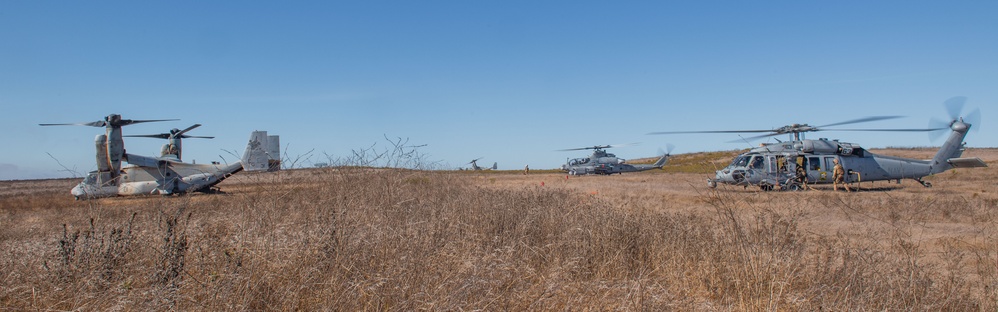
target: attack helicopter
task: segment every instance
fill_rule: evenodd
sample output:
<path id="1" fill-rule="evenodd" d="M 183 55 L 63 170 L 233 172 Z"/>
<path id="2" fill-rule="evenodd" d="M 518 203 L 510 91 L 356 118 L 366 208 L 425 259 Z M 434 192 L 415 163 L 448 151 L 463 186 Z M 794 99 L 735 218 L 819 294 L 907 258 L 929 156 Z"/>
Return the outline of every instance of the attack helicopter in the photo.
<path id="1" fill-rule="evenodd" d="M 604 149 L 631 145 L 629 144 L 623 145 L 599 145 L 590 147 L 586 147 L 557 150 L 561 151 L 594 150 L 588 158 L 581 158 L 569 159 L 561 167 L 561 169 L 571 175 L 601 174 L 601 175 L 620 174 L 627 172 L 635 172 L 662 168 L 666 163 L 670 154 L 666 151 L 654 164 L 648 165 L 644 165 L 640 164 L 636 165 L 628 164 L 625 159 L 619 158 L 614 154 L 606 152 Z"/>
<path id="2" fill-rule="evenodd" d="M 790 135 L 790 141 L 764 144 L 738 156 L 726 167 L 716 172 L 714 178 L 707 178 L 707 185 L 714 189 L 719 183 L 746 187 L 757 186 L 764 190 L 802 190 L 805 184 L 828 184 L 833 182 L 832 170 L 836 160 L 846 169 L 845 182 L 882 181 L 895 181 L 900 184 L 902 179 L 913 179 L 925 187 L 933 186 L 922 178 L 954 168 L 988 167 L 979 157 L 965 158 L 961 157 L 966 145 L 963 141 L 972 125 L 980 121 L 980 109 L 975 110 L 963 118 L 960 114 L 967 98 L 955 97 L 945 102 L 950 116 L 950 121 L 932 121 L 929 128 L 919 129 L 840 129 L 827 127 L 898 118 L 901 116 L 874 116 L 820 126 L 812 126 L 805 124 L 794 124 L 770 130 L 690 131 L 654 132 L 649 134 L 707 133 L 768 133 L 744 139 L 745 141 L 786 134 Z M 873 154 L 857 144 L 822 138 L 815 140 L 805 138 L 806 132 L 836 131 L 929 132 L 931 137 L 947 129 L 951 131 L 946 141 L 931 160 L 923 160 Z"/>
<path id="3" fill-rule="evenodd" d="M 196 192 L 208 193 L 218 191 L 213 187 L 230 176 L 242 170 L 253 171 L 266 171 L 270 167 L 268 163 L 271 156 L 266 149 L 269 137 L 265 131 L 253 131 L 241 160 L 232 164 L 198 164 L 184 163 L 172 155 L 161 157 L 149 157 L 126 153 L 124 146 L 121 127 L 133 124 L 175 120 L 137 120 L 123 119 L 117 114 L 110 114 L 100 121 L 85 123 L 53 124 L 39 124 L 43 126 L 70 125 L 101 127 L 106 127 L 106 132 L 95 137 L 97 170 L 90 172 L 85 179 L 72 189 L 71 193 L 77 200 L 126 195 L 158 194 L 163 195 Z M 129 165 L 122 167 L 121 161 L 126 161 Z"/>
<path id="4" fill-rule="evenodd" d="M 468 170 L 473 170 L 477 171 L 482 170 L 496 170 L 497 168 L 497 162 L 494 162 L 492 166 L 488 168 L 485 168 L 479 167 L 476 162 L 484 157 L 479 157 L 479 158 L 472 160 L 466 164 L 471 164 L 471 168 Z"/>

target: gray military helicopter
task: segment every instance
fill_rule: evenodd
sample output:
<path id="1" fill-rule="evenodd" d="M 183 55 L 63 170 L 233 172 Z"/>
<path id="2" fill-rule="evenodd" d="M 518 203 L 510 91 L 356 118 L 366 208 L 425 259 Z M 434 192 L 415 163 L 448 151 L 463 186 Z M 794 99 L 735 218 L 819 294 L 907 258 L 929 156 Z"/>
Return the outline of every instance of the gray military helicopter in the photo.
<path id="1" fill-rule="evenodd" d="M 477 170 L 475 171 L 482 170 L 496 170 L 497 168 L 497 164 L 495 161 L 492 166 L 488 168 L 485 168 L 479 167 L 476 162 L 484 157 L 481 157 L 473 160 L 466 164 L 470 164 L 472 166 L 470 170 Z"/>
<path id="2" fill-rule="evenodd" d="M 90 172 L 85 179 L 70 191 L 77 200 L 125 195 L 161 194 L 165 195 L 194 192 L 215 192 L 213 187 L 228 177 L 242 170 L 253 171 L 268 171 L 268 134 L 264 131 L 253 131 L 241 160 L 232 164 L 197 164 L 183 163 L 176 157 L 150 157 L 131 154 L 125 151 L 121 130 L 122 126 L 138 123 L 175 120 L 136 120 L 122 119 L 120 115 L 112 114 L 100 121 L 85 123 L 53 124 L 40 124 L 41 126 L 72 125 L 106 127 L 106 133 L 95 137 L 97 166 L 98 170 Z M 121 161 L 129 162 L 128 166 L 122 167 Z"/>
<path id="3" fill-rule="evenodd" d="M 593 150 L 591 157 L 570 159 L 560 167 L 561 169 L 571 175 L 602 174 L 600 175 L 621 174 L 627 172 L 635 172 L 661 168 L 665 165 L 670 155 L 667 151 L 654 164 L 648 165 L 634 165 L 626 163 L 626 159 L 618 158 L 614 154 L 606 152 L 605 149 L 609 148 L 633 145 L 634 144 L 626 144 L 622 145 L 600 145 L 588 147 L 565 149 L 559 151 Z"/>
<path id="4" fill-rule="evenodd" d="M 207 136 L 194 136 L 186 135 L 185 133 L 201 126 L 201 124 L 195 124 L 183 130 L 175 128 L 171 129 L 168 133 L 164 133 L 147 135 L 123 135 L 123 137 L 133 137 L 156 138 L 169 140 L 168 143 L 164 144 L 161 149 L 161 158 L 168 157 L 172 157 L 179 161 L 182 159 L 182 139 L 187 138 L 195 138 L 212 139 L 215 137 Z"/>
<path id="5" fill-rule="evenodd" d="M 813 184 L 825 184 L 833 182 L 832 170 L 836 159 L 846 171 L 845 182 L 880 181 L 900 181 L 904 179 L 913 179 L 926 187 L 931 187 L 931 183 L 924 181 L 924 177 L 955 168 L 988 167 L 980 158 L 961 158 L 965 144 L 963 140 L 973 124 L 980 120 L 980 110 L 975 110 L 964 118 L 959 115 L 967 98 L 956 97 L 945 102 L 951 119 L 947 122 L 932 121 L 929 128 L 921 129 L 825 129 L 828 127 L 896 118 L 901 116 L 876 116 L 819 126 L 810 126 L 806 124 L 794 124 L 770 130 L 695 131 L 657 132 L 648 134 L 702 133 L 768 133 L 744 139 L 750 140 L 786 134 L 790 135 L 790 141 L 764 144 L 738 156 L 726 167 L 715 172 L 715 177 L 707 179 L 708 187 L 715 188 L 718 183 L 745 186 L 757 186 L 764 190 L 799 190 L 803 188 L 802 183 Z M 823 138 L 814 140 L 804 138 L 807 132 L 828 131 L 878 131 L 929 132 L 931 136 L 946 129 L 950 129 L 950 135 L 931 160 L 922 160 L 880 155 L 869 152 L 857 144 Z M 797 168 L 801 169 L 799 178 Z"/>

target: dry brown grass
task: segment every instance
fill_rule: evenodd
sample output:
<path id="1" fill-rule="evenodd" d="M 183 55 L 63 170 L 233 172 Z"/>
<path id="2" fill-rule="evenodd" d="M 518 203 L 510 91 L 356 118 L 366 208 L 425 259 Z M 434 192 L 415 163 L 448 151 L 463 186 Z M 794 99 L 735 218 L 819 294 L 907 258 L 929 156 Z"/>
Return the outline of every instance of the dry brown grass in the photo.
<path id="1" fill-rule="evenodd" d="M 712 191 L 706 188 L 703 174 L 652 172 L 600 177 L 570 177 L 558 174 L 420 172 L 403 170 L 321 169 L 238 175 L 220 185 L 228 194 L 163 197 L 113 198 L 75 203 L 67 192 L 75 180 L 0 182 L 0 307 L 16 310 L 416 310 L 993 310 L 998 309 L 998 254 L 995 211 L 998 150 L 970 150 L 966 155 L 983 157 L 993 167 L 944 173 L 933 178 L 933 189 L 914 184 L 864 183 L 862 192 L 770 192 L 730 187 Z"/>

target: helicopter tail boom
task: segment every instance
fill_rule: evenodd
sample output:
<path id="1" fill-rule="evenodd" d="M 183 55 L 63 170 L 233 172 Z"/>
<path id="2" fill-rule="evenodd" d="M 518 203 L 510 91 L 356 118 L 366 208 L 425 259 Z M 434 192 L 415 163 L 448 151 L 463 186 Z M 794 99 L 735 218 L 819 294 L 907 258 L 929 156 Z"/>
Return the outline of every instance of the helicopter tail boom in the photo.
<path id="1" fill-rule="evenodd" d="M 932 164 L 931 173 L 936 174 L 953 168 L 966 167 L 979 167 L 982 161 L 975 161 L 969 158 L 961 158 L 964 149 L 964 145 L 963 141 L 972 125 L 965 123 L 961 120 L 955 120 L 950 125 L 951 131 L 950 135 L 933 158 L 931 164 Z"/>
<path id="2" fill-rule="evenodd" d="M 665 154 L 658 160 L 652 165 L 657 168 L 662 168 L 667 162 L 670 155 L 669 154 Z"/>

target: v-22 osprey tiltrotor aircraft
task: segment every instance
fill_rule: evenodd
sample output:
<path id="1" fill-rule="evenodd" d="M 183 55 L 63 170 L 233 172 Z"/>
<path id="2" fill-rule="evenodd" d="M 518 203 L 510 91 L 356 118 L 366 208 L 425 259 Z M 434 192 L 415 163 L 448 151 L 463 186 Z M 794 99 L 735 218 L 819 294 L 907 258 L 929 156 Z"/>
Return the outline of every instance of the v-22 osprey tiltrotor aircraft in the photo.
<path id="1" fill-rule="evenodd" d="M 924 177 L 955 168 L 988 167 L 980 158 L 963 158 L 964 139 L 973 124 L 980 120 L 980 110 L 976 110 L 964 117 L 959 116 L 966 98 L 956 97 L 945 102 L 951 118 L 949 122 L 933 121 L 927 129 L 825 129 L 825 127 L 896 118 L 900 116 L 875 116 L 821 126 L 811 126 L 804 124 L 794 124 L 771 130 L 695 131 L 657 132 L 651 134 L 696 133 L 736 133 L 767 132 L 771 133 L 745 139 L 749 140 L 790 133 L 792 140 L 787 142 L 764 144 L 736 157 L 730 165 L 716 172 L 715 177 L 707 179 L 708 186 L 713 188 L 720 184 L 748 186 L 758 186 L 764 190 L 801 190 L 804 184 L 824 184 L 833 182 L 832 170 L 837 160 L 846 171 L 844 182 L 883 181 L 913 179 L 926 187 L 931 187 L 931 183 L 924 181 Z M 812 140 L 802 138 L 804 133 L 824 130 L 845 131 L 891 131 L 936 133 L 947 129 L 951 132 L 932 160 L 922 160 L 880 155 L 869 152 L 857 144 L 825 139 Z"/>
<path id="2" fill-rule="evenodd" d="M 468 163 L 466 163 L 471 165 L 471 167 L 469 170 L 481 171 L 479 170 L 496 170 L 497 168 L 497 162 L 494 162 L 492 166 L 484 168 L 477 165 L 477 161 L 483 158 L 484 157 L 481 157 L 476 159 L 472 160 Z"/>
<path id="3" fill-rule="evenodd" d="M 666 163 L 670 153 L 665 153 L 653 164 L 648 165 L 638 164 L 634 165 L 626 163 L 625 159 L 619 158 L 614 154 L 606 152 L 605 149 L 614 147 L 618 147 L 622 145 L 598 145 L 596 146 L 558 150 L 560 151 L 593 150 L 591 157 L 570 159 L 560 167 L 561 169 L 571 175 L 602 174 L 600 175 L 621 174 L 627 172 L 635 172 L 662 168 Z"/>
<path id="4" fill-rule="evenodd" d="M 180 162 L 179 154 L 168 154 L 161 157 L 150 157 L 126 153 L 120 127 L 137 123 L 163 121 L 171 120 L 136 120 L 122 119 L 120 115 L 110 114 L 104 120 L 87 123 L 55 124 L 39 124 L 43 126 L 64 125 L 75 125 L 99 127 L 106 127 L 106 133 L 95 137 L 97 170 L 89 173 L 84 180 L 71 190 L 71 194 L 77 199 L 85 199 L 123 195 L 133 195 L 156 194 L 165 195 L 194 192 L 203 192 L 208 193 L 216 191 L 213 187 L 228 177 L 242 170 L 253 171 L 266 171 L 279 169 L 279 145 L 269 143 L 278 141 L 277 136 L 268 136 L 265 131 L 253 131 L 241 160 L 232 164 L 196 164 Z M 129 166 L 122 167 L 121 161 L 129 162 Z"/>

